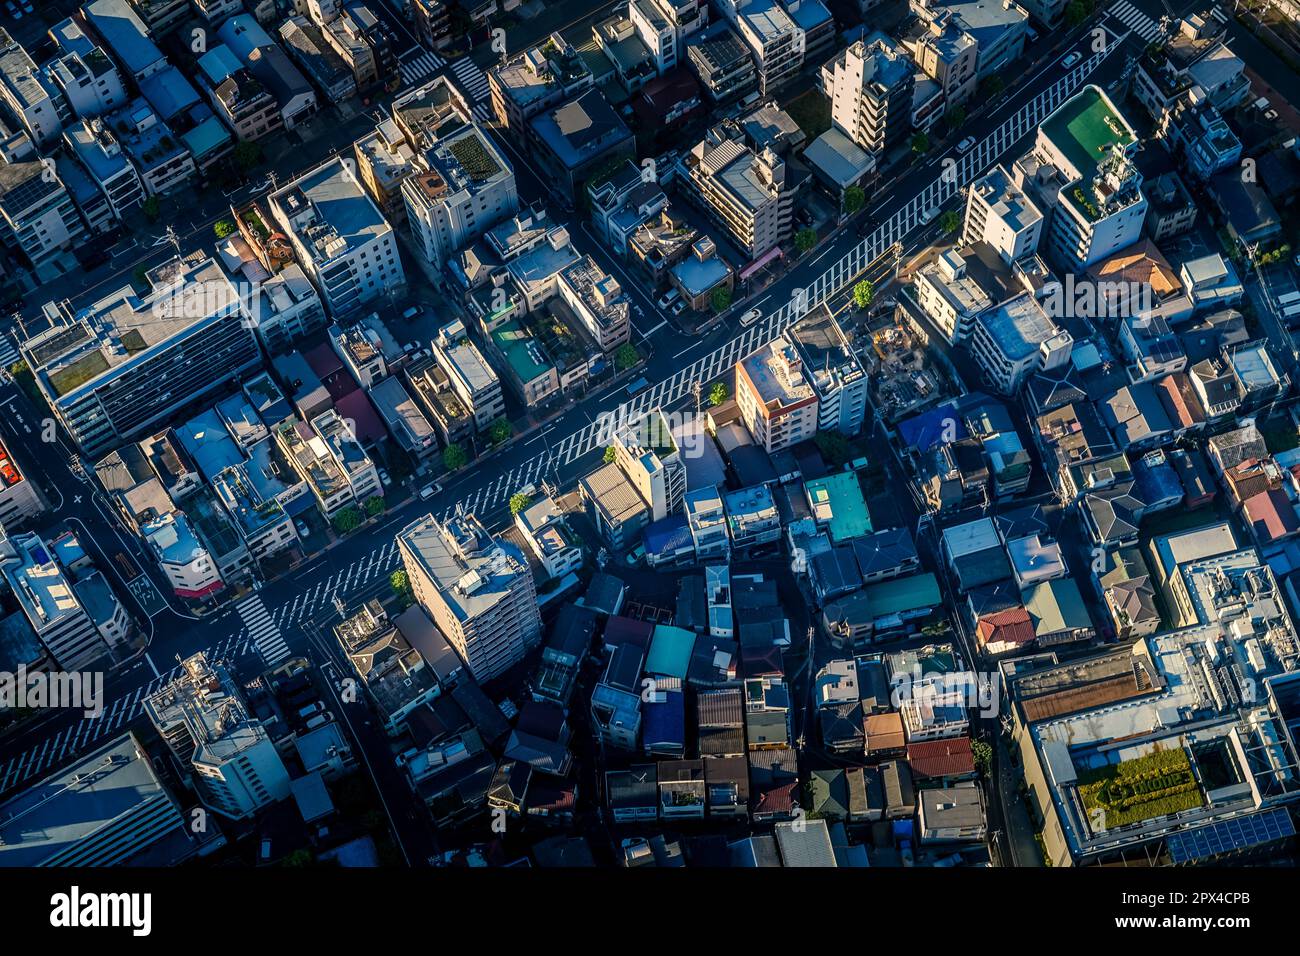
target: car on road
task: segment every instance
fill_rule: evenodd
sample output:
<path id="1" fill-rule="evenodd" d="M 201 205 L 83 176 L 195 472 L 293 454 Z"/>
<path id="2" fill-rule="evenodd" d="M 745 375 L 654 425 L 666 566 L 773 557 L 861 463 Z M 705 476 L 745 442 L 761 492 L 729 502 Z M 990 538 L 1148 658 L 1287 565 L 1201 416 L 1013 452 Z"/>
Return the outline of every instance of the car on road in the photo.
<path id="1" fill-rule="evenodd" d="M 627 386 L 626 393 L 629 397 L 632 397 L 649 387 L 649 382 L 645 377 L 641 377 L 636 380 Z"/>
<path id="2" fill-rule="evenodd" d="M 935 206 L 925 211 L 921 216 L 919 220 L 919 225 L 927 225 L 935 219 L 939 213 L 939 207 Z"/>
<path id="3" fill-rule="evenodd" d="M 956 149 L 959 154 L 963 154 L 973 147 L 976 141 L 973 136 L 967 136 L 958 143 Z"/>
<path id="4" fill-rule="evenodd" d="M 419 494 L 422 500 L 426 500 L 438 494 L 442 491 L 442 485 L 438 482 L 432 482 L 421 489 Z"/>
<path id="5" fill-rule="evenodd" d="M 1061 62 L 1061 66 L 1066 69 L 1069 69 L 1079 62 L 1082 58 L 1082 53 L 1075 51 L 1065 56 Z"/>
<path id="6" fill-rule="evenodd" d="M 762 316 L 761 310 L 754 308 L 749 310 L 740 318 L 739 323 L 742 328 L 746 328 L 758 321 Z"/>

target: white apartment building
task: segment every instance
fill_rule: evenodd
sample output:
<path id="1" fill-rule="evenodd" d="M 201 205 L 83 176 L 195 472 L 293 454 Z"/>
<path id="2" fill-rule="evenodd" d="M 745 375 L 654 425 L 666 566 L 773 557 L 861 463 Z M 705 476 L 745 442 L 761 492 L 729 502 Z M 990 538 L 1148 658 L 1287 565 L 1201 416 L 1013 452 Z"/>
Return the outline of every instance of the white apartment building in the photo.
<path id="1" fill-rule="evenodd" d="M 629 0 L 628 15 L 636 34 L 646 46 L 655 62 L 657 71 L 661 76 L 686 60 L 686 39 L 708 25 L 709 5 L 703 0 Z"/>
<path id="2" fill-rule="evenodd" d="M 411 230 L 424 257 L 438 268 L 497 223 L 514 215 L 519 204 L 514 174 L 510 164 L 477 124 L 463 126 L 436 142 L 414 158 L 415 171 L 402 182 L 401 189 Z"/>
<path id="3" fill-rule="evenodd" d="M 783 339 L 778 339 L 739 361 L 736 366 L 736 398 L 741 419 L 756 442 L 770 454 L 812 437 L 818 430 L 818 397 L 809 382 L 798 349 Z"/>
<path id="4" fill-rule="evenodd" d="M 317 290 L 297 263 L 292 263 L 258 284 L 241 288 L 245 300 L 244 309 L 251 320 L 258 337 L 269 354 L 285 352 L 293 341 L 324 327 L 327 320 L 324 307 Z"/>
<path id="5" fill-rule="evenodd" d="M 988 376 L 995 390 L 1005 395 L 1014 394 L 1029 374 L 1039 371 L 1049 371 L 1060 368 L 1069 362 L 1072 350 L 1073 340 L 1069 332 L 1057 326 L 1032 294 L 1024 293 L 978 315 L 974 322 L 969 343 L 972 353 Z"/>
<path id="6" fill-rule="evenodd" d="M 40 267 L 62 251 L 68 250 L 80 243 L 85 235 L 85 227 L 73 201 L 56 171 L 41 161 L 0 163 L 0 245 L 23 253 L 34 267 Z"/>
<path id="7" fill-rule="evenodd" d="M 124 106 L 129 98 L 120 71 L 113 60 L 94 38 L 87 34 L 76 20 L 69 17 L 49 29 L 48 35 L 56 44 L 58 53 L 42 67 L 46 76 L 63 95 L 63 99 L 76 117 L 87 118 L 102 115 Z"/>
<path id="8" fill-rule="evenodd" d="M 58 562 L 50 545 L 35 534 L 25 533 L 9 536 L 0 535 L 0 570 L 35 634 L 61 669 L 74 671 L 88 668 L 108 652 L 108 647 L 73 590 L 70 579 Z"/>
<path id="9" fill-rule="evenodd" d="M 522 552 L 508 542 L 494 539 L 474 516 L 457 516 L 442 525 L 430 514 L 406 527 L 396 538 L 415 598 L 466 663 L 473 677 L 480 683 L 495 678 L 519 662 L 540 640 L 542 628 L 534 580 Z"/>
<path id="10" fill-rule="evenodd" d="M 806 45 L 806 35 L 778 0 L 718 0 L 718 9 L 736 30 L 753 54 L 758 71 L 760 91 L 765 95 L 771 94 L 794 79 L 803 65 Z"/>
<path id="11" fill-rule="evenodd" d="M 667 419 L 660 410 L 654 410 L 636 423 L 627 425 L 613 436 L 615 460 L 651 511 L 651 520 L 660 520 L 681 510 L 686 490 L 686 471 L 679 448 Z"/>
<path id="12" fill-rule="evenodd" d="M 830 75 L 831 118 L 833 123 L 868 154 L 878 157 L 910 131 L 915 81 L 914 67 L 906 55 L 880 40 L 869 43 L 859 39 L 843 51 L 834 62 Z"/>
<path id="13" fill-rule="evenodd" d="M 176 512 L 162 515 L 140 527 L 141 533 L 151 549 L 157 562 L 175 593 L 180 597 L 196 601 L 207 599 L 225 587 L 216 562 L 195 534 L 184 514 Z"/>
<path id="14" fill-rule="evenodd" d="M 442 327 L 431 344 L 435 359 L 448 378 L 454 392 L 472 413 L 478 430 L 484 430 L 505 413 L 504 399 L 498 376 L 469 337 L 462 322 L 458 319 Z"/>
<path id="15" fill-rule="evenodd" d="M 711 131 L 694 147 L 686 158 L 688 185 L 709 215 L 752 261 L 788 239 L 791 234 L 795 193 L 786 182 L 786 163 L 769 148 L 756 155 L 740 138 L 719 127 Z"/>
<path id="16" fill-rule="evenodd" d="M 1015 185 L 1031 194 L 1049 217 L 1047 228 L 1047 251 L 1057 267 L 1065 271 L 1080 271 L 1123 249 L 1139 239 L 1149 205 L 1141 190 L 1142 177 L 1129 158 L 1137 148 L 1137 136 L 1102 89 L 1089 85 L 1063 104 L 1041 124 L 1032 151 L 1015 163 Z"/>
<path id="17" fill-rule="evenodd" d="M 571 308 L 588 334 L 601 350 L 608 354 L 631 340 L 631 304 L 617 280 L 606 272 L 589 256 L 583 256 L 577 262 L 560 271 L 557 282 L 557 290 L 560 296 Z"/>
<path id="18" fill-rule="evenodd" d="M 58 90 L 37 68 L 34 62 L 23 47 L 12 39 L 6 31 L 0 28 L 0 98 L 13 114 L 38 147 L 45 146 L 57 138 L 62 129 L 64 119 L 56 101 Z"/>
<path id="19" fill-rule="evenodd" d="M 825 305 L 821 305 L 787 330 L 784 337 L 796 348 L 807 378 L 818 398 L 818 429 L 837 432 L 846 436 L 854 436 L 860 433 L 864 423 L 868 393 L 867 373 L 854 350 L 852 341 Z"/>
<path id="20" fill-rule="evenodd" d="M 271 195 L 269 203 L 272 215 L 284 230 L 306 272 L 320 290 L 330 314 L 337 319 L 352 316 L 373 299 L 401 291 L 406 281 L 393 230 L 343 160 L 338 156 Z"/>
<path id="21" fill-rule="evenodd" d="M 580 541 L 570 528 L 554 499 L 547 495 L 515 514 L 515 524 L 550 578 L 557 579 L 580 568 L 583 560 L 583 551 Z"/>
<path id="22" fill-rule="evenodd" d="M 120 220 L 130 211 L 143 203 L 146 197 L 144 185 L 110 127 L 97 118 L 76 122 L 64 130 L 62 139 L 104 195 L 115 217 Z"/>
<path id="23" fill-rule="evenodd" d="M 973 329 L 975 318 L 994 304 L 985 289 L 968 274 L 966 259 L 955 249 L 949 249 L 915 273 L 912 289 L 920 308 L 935 327 L 952 344 L 968 339 Z"/>
<path id="24" fill-rule="evenodd" d="M 182 661 L 183 674 L 144 700 L 143 707 L 153 725 L 181 765 L 193 770 L 200 797 L 207 807 L 231 819 L 243 819 L 290 795 L 290 778 L 275 746 L 260 721 L 249 714 L 239 687 L 222 666 L 210 664 L 202 652 Z"/>
<path id="25" fill-rule="evenodd" d="M 335 410 L 331 409 L 312 419 L 311 426 L 330 457 L 339 469 L 353 501 L 359 506 L 372 496 L 383 496 L 382 484 L 379 478 L 377 468 L 356 437 L 351 423 L 339 416 Z"/>
<path id="26" fill-rule="evenodd" d="M 1042 212 L 1016 184 L 1003 166 L 997 165 L 968 188 L 962 244 L 967 246 L 983 241 L 993 248 L 1006 264 L 1010 264 L 1023 256 L 1037 252 L 1044 220 Z"/>

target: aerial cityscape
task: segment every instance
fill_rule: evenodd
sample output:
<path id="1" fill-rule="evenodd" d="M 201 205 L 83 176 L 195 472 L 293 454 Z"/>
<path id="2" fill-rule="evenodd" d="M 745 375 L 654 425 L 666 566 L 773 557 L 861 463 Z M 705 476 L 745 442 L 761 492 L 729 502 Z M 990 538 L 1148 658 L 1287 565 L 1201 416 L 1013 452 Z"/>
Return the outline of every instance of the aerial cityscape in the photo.
<path id="1" fill-rule="evenodd" d="M 0 41 L 0 867 L 243 869 L 711 868 L 1026 869 L 1281 868 L 1300 859 L 1300 57 L 1300 6 L 1293 0 L 232 0 L 2 0 Z M 92 927 L 93 908 L 73 885 L 51 924 Z"/>

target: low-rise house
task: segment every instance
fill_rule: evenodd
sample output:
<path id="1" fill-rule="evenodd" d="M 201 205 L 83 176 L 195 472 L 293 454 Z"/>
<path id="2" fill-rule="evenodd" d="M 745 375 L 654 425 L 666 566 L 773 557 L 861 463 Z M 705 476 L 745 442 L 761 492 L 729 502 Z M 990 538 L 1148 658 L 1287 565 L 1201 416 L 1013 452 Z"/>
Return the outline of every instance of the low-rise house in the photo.
<path id="1" fill-rule="evenodd" d="M 1034 628 L 1035 639 L 1039 646 L 1047 646 L 1058 643 L 1088 640 L 1094 636 L 1094 627 L 1077 584 L 1072 578 L 1060 578 L 1043 582 L 1030 588 L 1024 595 L 1024 602 Z"/>
<path id="2" fill-rule="evenodd" d="M 918 821 L 920 829 L 920 839 L 923 844 L 965 843 L 983 842 L 988 832 L 981 789 L 973 782 L 948 787 L 922 789 L 919 794 Z"/>

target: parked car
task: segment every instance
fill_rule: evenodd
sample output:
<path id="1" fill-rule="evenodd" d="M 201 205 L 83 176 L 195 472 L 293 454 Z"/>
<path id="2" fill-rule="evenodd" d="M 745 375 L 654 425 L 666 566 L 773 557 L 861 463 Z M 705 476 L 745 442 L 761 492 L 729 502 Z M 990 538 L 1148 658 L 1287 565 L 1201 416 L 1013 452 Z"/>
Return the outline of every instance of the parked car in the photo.
<path id="1" fill-rule="evenodd" d="M 935 206 L 925 211 L 921 216 L 919 222 L 920 225 L 927 225 L 936 218 L 939 213 L 939 207 Z"/>
<path id="2" fill-rule="evenodd" d="M 303 519 L 299 518 L 300 519 L 295 519 L 294 524 L 299 535 L 304 538 L 309 537 L 310 533 L 310 529 Z"/>
<path id="3" fill-rule="evenodd" d="M 426 500 L 441 492 L 442 486 L 437 482 L 432 482 L 421 489 L 419 494 L 421 499 Z"/>
<path id="4" fill-rule="evenodd" d="M 391 480 L 389 474 L 386 469 L 382 467 L 377 467 L 377 473 L 382 485 L 387 488 L 391 486 Z"/>
<path id="5" fill-rule="evenodd" d="M 967 136 L 958 143 L 956 149 L 959 154 L 963 154 L 973 147 L 976 141 L 974 136 Z"/>
<path id="6" fill-rule="evenodd" d="M 408 762 L 419 754 L 419 748 L 410 748 L 397 755 L 395 759 L 396 764 L 399 768 L 405 766 Z"/>
<path id="7" fill-rule="evenodd" d="M 332 713 L 327 711 L 313 717 L 306 722 L 305 728 L 309 730 L 319 727 L 333 720 Z"/>
<path id="8" fill-rule="evenodd" d="M 661 309 L 666 309 L 670 308 L 673 302 L 681 297 L 677 289 L 671 289 L 656 301 L 657 306 Z"/>
<path id="9" fill-rule="evenodd" d="M 682 300 L 679 299 L 671 305 L 670 311 L 671 315 L 676 316 L 680 315 L 686 309 L 686 303 Z"/>
<path id="10" fill-rule="evenodd" d="M 1061 62 L 1061 66 L 1066 69 L 1069 69 L 1079 62 L 1082 58 L 1082 53 L 1075 51 L 1067 55 Z"/>
<path id="11" fill-rule="evenodd" d="M 758 321 L 762 316 L 761 310 L 754 308 L 749 310 L 740 318 L 739 323 L 741 327 L 748 327 Z"/>

